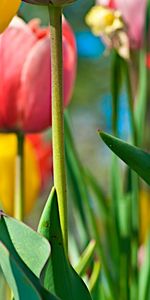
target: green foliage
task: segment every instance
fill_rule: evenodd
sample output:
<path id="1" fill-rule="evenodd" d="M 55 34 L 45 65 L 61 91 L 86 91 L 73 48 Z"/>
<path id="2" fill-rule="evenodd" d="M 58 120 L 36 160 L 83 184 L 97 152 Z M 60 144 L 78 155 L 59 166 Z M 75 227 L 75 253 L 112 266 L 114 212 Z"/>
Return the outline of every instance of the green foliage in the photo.
<path id="1" fill-rule="evenodd" d="M 143 247 L 144 261 L 140 271 L 139 282 L 139 299 L 141 300 L 145 300 L 149 299 L 150 295 L 150 286 L 149 282 L 150 274 L 150 237 L 148 237 L 147 244 L 146 242 L 145 249 Z"/>
<path id="2" fill-rule="evenodd" d="M 51 245 L 51 255 L 48 262 L 46 267 L 42 276 L 44 285 L 48 290 L 53 292 L 63 300 L 71 300 L 69 299 L 76 300 L 76 299 L 83 300 L 90 300 L 91 298 L 87 288 L 82 280 L 72 267 L 69 262 L 68 258 L 66 257 L 63 244 L 62 235 L 60 224 L 59 214 L 57 201 L 57 197 L 55 189 L 53 188 L 42 215 L 38 230 L 41 233 L 48 239 Z"/>
<path id="3" fill-rule="evenodd" d="M 35 300 L 56 300 L 57 298 L 55 297 L 42 287 L 40 281 L 36 275 L 30 270 L 28 266 L 32 266 L 33 271 L 38 271 L 38 275 L 44 266 L 43 261 L 39 270 L 39 264 L 37 269 L 34 265 L 33 267 L 32 249 L 32 245 L 35 241 L 40 247 L 39 237 L 43 246 L 43 251 L 47 250 L 49 255 L 49 246 L 47 241 L 42 237 L 35 233 L 31 229 L 17 221 L 2 214 L 1 213 L 0 224 L 0 263 L 1 267 L 6 279 L 14 294 L 15 300 L 24 300 L 28 298 Z M 17 241 L 17 232 L 18 234 L 18 241 L 21 231 L 24 238 L 20 244 Z M 36 252 L 36 260 L 40 259 L 38 250 Z M 25 248 L 23 252 L 22 248 L 24 247 L 24 241 L 29 246 Z M 32 242 L 30 238 L 32 234 Z M 48 257 L 46 253 L 46 261 Z M 29 234 L 29 240 L 27 239 Z M 42 253 L 40 250 L 40 256 Z M 44 252 L 43 254 L 44 258 L 45 256 Z M 24 257 L 26 261 L 23 261 Z M 46 247 L 44 247 L 44 242 L 45 244 Z M 25 262 L 29 265 L 27 266 Z"/>
<path id="4" fill-rule="evenodd" d="M 124 142 L 119 139 L 105 133 L 101 132 L 100 131 L 100 135 L 103 140 L 108 147 L 121 159 L 131 168 L 143 179 L 149 184 L 150 184 L 150 154 L 149 154 L 137 147 L 127 144 L 129 143 Z"/>
<path id="5" fill-rule="evenodd" d="M 88 245 L 86 249 L 84 251 L 80 257 L 80 259 L 76 267 L 75 268 L 76 272 L 81 276 L 84 274 L 87 268 L 87 265 L 88 267 L 91 260 L 92 260 L 95 249 L 96 244 L 94 240 L 92 240 Z"/>

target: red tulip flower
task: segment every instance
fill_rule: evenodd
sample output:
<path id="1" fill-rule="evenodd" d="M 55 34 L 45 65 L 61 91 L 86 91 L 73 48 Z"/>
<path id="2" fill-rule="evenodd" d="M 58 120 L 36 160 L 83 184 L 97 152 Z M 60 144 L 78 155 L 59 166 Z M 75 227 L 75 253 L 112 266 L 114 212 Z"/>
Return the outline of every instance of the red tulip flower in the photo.
<path id="1" fill-rule="evenodd" d="M 26 132 L 37 132 L 45 129 L 51 125 L 51 72 L 49 28 L 41 28 L 39 25 L 39 21 L 33 19 L 28 25 L 18 18 L 14 18 L 14 19 L 6 31 L 0 35 L 0 129 L 19 130 Z M 64 89 L 64 103 L 65 107 L 69 103 L 72 93 L 75 78 L 76 68 L 76 47 L 73 33 L 67 21 L 63 20 L 63 59 Z"/>

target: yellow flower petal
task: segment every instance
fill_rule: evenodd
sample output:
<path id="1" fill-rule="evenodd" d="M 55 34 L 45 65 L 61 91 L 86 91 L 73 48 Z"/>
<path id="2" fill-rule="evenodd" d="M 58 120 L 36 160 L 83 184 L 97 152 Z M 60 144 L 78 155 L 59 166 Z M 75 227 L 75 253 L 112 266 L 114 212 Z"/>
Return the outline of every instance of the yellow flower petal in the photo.
<path id="1" fill-rule="evenodd" d="M 141 243 L 144 243 L 146 239 L 150 229 L 150 190 L 148 190 L 142 189 L 140 193 L 140 239 Z"/>
<path id="2" fill-rule="evenodd" d="M 0 0 L 0 33 L 3 32 L 10 22 L 13 17 L 16 13 L 18 9 L 21 2 L 21 0 Z"/>
<path id="3" fill-rule="evenodd" d="M 123 24 L 121 20 L 121 16 L 119 12 L 106 8 L 102 6 L 97 5 L 93 7 L 92 8 L 87 15 L 85 20 L 86 20 L 87 25 L 91 28 L 92 32 L 96 35 L 99 35 L 104 33 L 109 34 L 114 31 L 122 28 L 123 26 Z"/>
<path id="4" fill-rule="evenodd" d="M 8 135 L 0 134 L 0 201 L 5 212 L 9 214 L 9 215 L 13 215 L 14 209 L 14 198 L 15 176 L 15 168 L 17 148 L 17 140 L 15 135 Z M 25 214 L 27 214 L 31 211 L 39 193 L 41 185 L 40 172 L 36 159 L 35 153 L 32 145 L 27 138 L 25 142 L 24 166 L 24 170 L 25 198 Z"/>

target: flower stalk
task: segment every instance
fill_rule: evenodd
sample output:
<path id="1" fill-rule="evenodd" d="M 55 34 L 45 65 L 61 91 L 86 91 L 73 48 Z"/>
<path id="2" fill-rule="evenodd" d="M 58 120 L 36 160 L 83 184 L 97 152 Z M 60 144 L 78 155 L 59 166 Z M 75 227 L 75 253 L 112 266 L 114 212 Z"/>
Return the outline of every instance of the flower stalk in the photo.
<path id="1" fill-rule="evenodd" d="M 67 205 L 66 182 L 65 162 L 64 139 L 64 128 L 63 105 L 63 86 L 62 63 L 62 9 L 59 7 L 51 6 L 50 4 L 49 9 L 50 21 L 51 43 L 51 69 L 52 75 L 51 73 L 52 79 L 52 130 L 53 152 L 53 156 L 54 178 L 54 184 L 57 193 L 59 210 L 61 227 L 65 251 L 67 255 L 68 244 L 67 219 Z"/>
<path id="2" fill-rule="evenodd" d="M 17 148 L 16 165 L 16 174 L 15 189 L 15 193 L 14 210 L 14 217 L 19 220 L 23 220 L 24 216 L 24 134 L 20 132 L 18 133 L 17 134 Z"/>

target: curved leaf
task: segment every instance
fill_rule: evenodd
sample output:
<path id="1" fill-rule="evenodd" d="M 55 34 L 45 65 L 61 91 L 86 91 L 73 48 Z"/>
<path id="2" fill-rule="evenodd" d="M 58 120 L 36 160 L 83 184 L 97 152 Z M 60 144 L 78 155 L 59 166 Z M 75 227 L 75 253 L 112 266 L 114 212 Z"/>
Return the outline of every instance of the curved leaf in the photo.
<path id="1" fill-rule="evenodd" d="M 58 300 L 58 298 L 49 293 L 46 289 L 44 289 L 40 282 L 39 278 L 31 271 L 21 258 L 17 252 L 13 244 L 6 225 L 5 219 L 10 217 L 3 216 L 1 213 L 0 218 L 0 265 L 7 281 L 9 285 L 13 291 L 15 298 L 15 300 L 25 300 L 28 298 L 34 300 Z M 30 254 L 32 257 L 32 248 L 29 248 Z M 20 224 L 18 221 L 18 227 Z M 38 253 L 38 247 L 37 250 Z"/>
<path id="2" fill-rule="evenodd" d="M 29 227 L 25 225 L 25 224 L 14 219 L 10 217 L 3 215 L 3 221 L 5 224 L 3 231 L 2 229 L 1 231 L 2 221 L 0 221 L 0 240 L 7 246 L 9 245 L 6 243 L 10 241 L 7 239 L 7 235 L 4 234 L 4 230 L 9 232 L 8 233 L 11 241 L 16 251 L 20 257 L 33 273 L 38 277 L 40 276 L 41 271 L 43 268 L 50 254 L 50 248 L 49 244 L 46 239 L 45 239 L 36 232 Z"/>
<path id="3" fill-rule="evenodd" d="M 121 159 L 132 169 L 144 180 L 150 185 L 150 154 L 149 154 L 137 147 L 131 145 L 119 139 L 105 133 L 101 132 L 100 131 L 100 135 L 103 140 L 108 147 Z"/>
<path id="4" fill-rule="evenodd" d="M 76 272 L 81 276 L 84 274 L 92 259 L 96 246 L 96 242 L 95 240 L 91 240 L 87 247 L 84 251 L 80 257 L 79 261 L 76 267 L 75 268 Z"/>
<path id="5" fill-rule="evenodd" d="M 63 245 L 62 234 L 60 224 L 59 214 L 57 201 L 57 197 L 55 189 L 53 188 L 45 208 L 39 225 L 39 232 L 45 236 L 49 241 L 51 245 L 51 255 L 49 259 L 47 267 L 45 270 L 45 274 L 43 275 L 44 285 L 48 290 L 52 292 L 58 296 L 63 300 L 91 300 L 90 294 L 86 286 L 82 280 L 72 267 L 69 262 L 67 257 L 66 257 Z"/>

